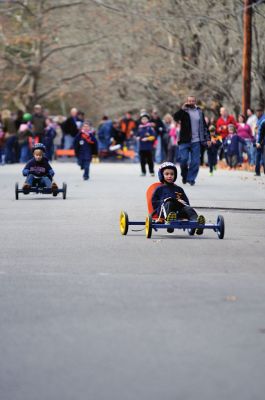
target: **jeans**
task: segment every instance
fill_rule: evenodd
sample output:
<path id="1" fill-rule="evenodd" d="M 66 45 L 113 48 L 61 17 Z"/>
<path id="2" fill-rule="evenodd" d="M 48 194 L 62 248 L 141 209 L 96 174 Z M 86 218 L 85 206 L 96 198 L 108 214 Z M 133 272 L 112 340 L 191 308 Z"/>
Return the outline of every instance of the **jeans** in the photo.
<path id="1" fill-rule="evenodd" d="M 29 161 L 30 157 L 30 150 L 28 144 L 22 144 L 20 148 L 20 157 L 19 162 L 23 163 L 27 163 L 25 162 Z"/>
<path id="2" fill-rule="evenodd" d="M 261 162 L 263 165 L 263 169 L 265 174 L 265 146 L 262 147 L 258 148 L 257 147 L 256 160 L 255 171 L 256 175 L 260 175 L 260 170 Z"/>
<path id="3" fill-rule="evenodd" d="M 16 136 L 10 136 L 12 137 L 8 137 L 5 142 L 5 162 L 8 163 L 15 163 L 16 161 L 16 148 L 17 140 Z"/>
<path id="4" fill-rule="evenodd" d="M 179 147 L 180 162 L 181 174 L 182 178 L 184 182 L 195 183 L 196 178 L 198 174 L 200 165 L 200 142 L 196 142 L 194 143 L 190 143 L 180 144 Z"/>
<path id="5" fill-rule="evenodd" d="M 167 155 L 167 137 L 162 137 L 161 135 L 157 137 L 157 143 L 155 151 L 155 159 L 156 163 L 160 163 L 164 161 L 166 159 Z"/>
<path id="6" fill-rule="evenodd" d="M 64 137 L 64 149 L 71 149 L 73 148 L 74 138 L 75 137 L 73 137 L 69 134 L 65 134 Z"/>
<path id="7" fill-rule="evenodd" d="M 33 186 L 36 181 L 38 181 L 40 186 L 48 188 L 51 188 L 52 183 L 49 177 L 45 176 L 38 178 L 37 179 L 35 175 L 29 174 L 27 177 L 25 182 L 31 186 Z"/>

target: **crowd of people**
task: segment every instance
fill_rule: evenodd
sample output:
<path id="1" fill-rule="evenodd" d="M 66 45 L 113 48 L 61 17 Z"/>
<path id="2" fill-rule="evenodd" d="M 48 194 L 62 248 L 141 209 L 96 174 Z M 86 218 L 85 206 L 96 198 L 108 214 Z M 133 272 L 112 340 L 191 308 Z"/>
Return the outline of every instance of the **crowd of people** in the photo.
<path id="1" fill-rule="evenodd" d="M 247 115 L 240 114 L 237 118 L 228 112 L 225 107 L 220 107 L 220 116 L 216 118 L 205 116 L 202 109 L 198 107 L 194 96 L 189 96 L 184 104 L 172 115 L 168 113 L 161 118 L 156 108 L 149 112 L 144 109 L 140 110 L 137 116 L 127 111 L 121 118 L 111 119 L 105 114 L 97 127 L 93 128 L 91 122 L 86 119 L 84 113 L 76 108 L 71 109 L 68 117 L 58 116 L 53 117 L 39 105 L 35 105 L 32 113 L 19 111 L 13 114 L 10 110 L 3 110 L 0 115 L 0 164 L 6 164 L 18 162 L 25 163 L 31 158 L 33 146 L 37 143 L 44 143 L 48 160 L 52 160 L 57 149 L 77 149 L 82 128 L 86 123 L 93 134 L 98 148 L 92 154 L 97 153 L 100 159 L 105 159 L 119 151 L 126 149 L 134 150 L 134 161 L 140 162 L 142 176 L 146 175 L 146 164 L 150 174 L 154 175 L 154 163 L 160 163 L 164 161 L 180 164 L 182 183 L 194 184 L 201 165 L 205 164 L 209 166 L 209 172 L 212 176 L 220 160 L 227 168 L 234 169 L 239 168 L 246 162 L 258 177 L 261 173 L 261 166 L 265 167 L 265 148 L 264 143 L 265 121 L 265 114 L 262 107 L 247 110 Z"/>

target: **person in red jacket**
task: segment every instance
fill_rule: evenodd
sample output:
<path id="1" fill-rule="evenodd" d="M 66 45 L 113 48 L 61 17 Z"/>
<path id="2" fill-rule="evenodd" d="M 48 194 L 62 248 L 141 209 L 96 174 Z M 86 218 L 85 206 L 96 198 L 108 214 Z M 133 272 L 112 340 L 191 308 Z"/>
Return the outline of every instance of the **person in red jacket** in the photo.
<path id="1" fill-rule="evenodd" d="M 236 126 L 236 121 L 233 115 L 229 115 L 225 107 L 221 107 L 220 110 L 220 116 L 217 121 L 216 124 L 216 133 L 221 136 L 223 142 L 228 135 L 228 125 L 234 125 L 235 128 Z M 224 151 L 223 147 L 221 147 L 219 155 L 219 159 L 222 160 L 224 157 Z"/>
<path id="2" fill-rule="evenodd" d="M 225 139 L 228 134 L 228 125 L 234 125 L 236 128 L 236 121 L 233 115 L 229 115 L 225 107 L 221 107 L 220 110 L 220 116 L 217 121 L 216 126 L 216 130 L 218 135 L 221 135 L 223 141 L 224 138 Z"/>

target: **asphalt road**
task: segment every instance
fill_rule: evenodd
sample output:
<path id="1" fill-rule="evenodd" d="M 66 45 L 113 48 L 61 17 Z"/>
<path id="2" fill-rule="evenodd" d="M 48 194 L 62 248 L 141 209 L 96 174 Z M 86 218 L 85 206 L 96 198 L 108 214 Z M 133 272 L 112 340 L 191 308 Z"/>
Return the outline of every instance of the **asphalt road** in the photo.
<path id="1" fill-rule="evenodd" d="M 68 182 L 68 198 L 27 195 L 15 200 L 14 185 L 17 180 L 22 185 L 21 165 L 0 167 L 0 243 L 1 247 L 0 268 L 0 400 L 192 400 L 263 400 L 265 391 L 265 256 L 264 243 L 265 213 L 249 213 L 214 210 L 203 211 L 207 221 L 215 222 L 217 214 L 223 214 L 226 224 L 225 240 L 219 240 L 214 232 L 208 231 L 202 236 L 189 237 L 186 232 L 178 231 L 171 235 L 160 231 L 147 240 L 143 231 L 129 232 L 127 236 L 121 236 L 119 230 L 119 210 L 127 210 L 130 219 L 144 219 L 146 214 L 145 189 L 155 178 L 139 176 L 139 166 L 134 164 L 93 164 L 90 181 L 84 182 L 81 178 L 81 172 L 74 163 L 54 163 L 57 183 Z M 212 178 L 204 168 L 195 186 L 184 186 L 193 206 L 265 208 L 265 177 L 256 178 L 249 172 L 217 171 Z"/>

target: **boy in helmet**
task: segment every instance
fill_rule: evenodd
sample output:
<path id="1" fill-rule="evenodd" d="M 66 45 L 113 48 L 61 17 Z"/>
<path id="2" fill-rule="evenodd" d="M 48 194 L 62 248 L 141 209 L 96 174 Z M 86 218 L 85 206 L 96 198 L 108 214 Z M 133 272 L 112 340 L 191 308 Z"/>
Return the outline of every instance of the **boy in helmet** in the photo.
<path id="1" fill-rule="evenodd" d="M 172 221 L 179 219 L 187 219 L 192 221 L 196 221 L 200 224 L 205 224 L 205 219 L 203 215 L 198 216 L 196 212 L 190 205 L 189 200 L 183 189 L 175 184 L 177 177 L 177 168 L 172 162 L 164 162 L 160 167 L 158 173 L 159 180 L 162 184 L 161 186 L 157 187 L 152 196 L 152 205 L 155 213 L 166 220 L 166 223 Z M 196 228 L 196 234 L 201 235 L 203 232 L 203 228 Z M 171 233 L 175 230 L 169 227 L 167 232 Z"/>
<path id="2" fill-rule="evenodd" d="M 33 146 L 32 152 L 33 150 L 33 158 L 29 161 L 27 163 L 24 168 L 22 172 L 23 175 L 26 176 L 26 180 L 23 186 L 23 190 L 25 194 L 28 194 L 33 183 L 36 178 L 40 179 L 40 184 L 44 187 L 51 188 L 54 196 L 58 195 L 57 194 L 58 187 L 55 182 L 52 182 L 52 177 L 54 176 L 54 172 L 48 161 L 44 154 L 46 150 L 45 146 L 41 143 L 38 143 Z"/>

